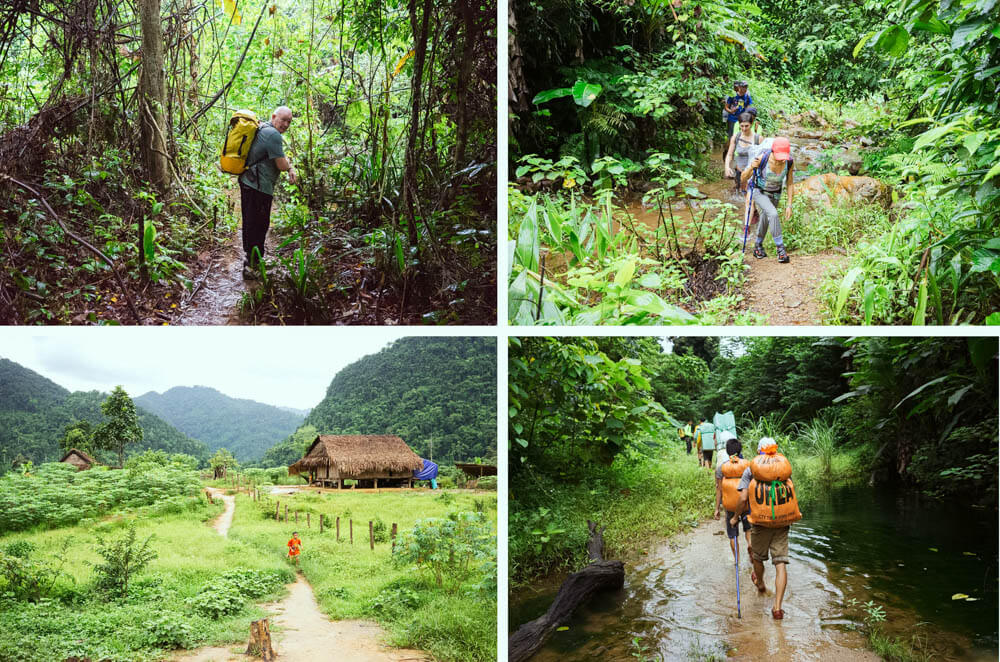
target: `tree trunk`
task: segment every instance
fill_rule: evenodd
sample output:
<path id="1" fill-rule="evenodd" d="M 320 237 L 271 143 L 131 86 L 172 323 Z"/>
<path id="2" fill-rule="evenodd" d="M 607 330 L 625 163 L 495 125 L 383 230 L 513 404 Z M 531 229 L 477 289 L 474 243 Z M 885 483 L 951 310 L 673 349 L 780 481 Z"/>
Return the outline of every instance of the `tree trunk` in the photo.
<path id="1" fill-rule="evenodd" d="M 457 102 L 456 123 L 456 136 L 453 167 L 456 171 L 464 168 L 468 138 L 468 110 L 470 93 L 475 93 L 471 88 L 471 75 L 475 60 L 475 46 L 478 41 L 479 31 L 476 22 L 476 14 L 475 7 L 470 0 L 457 0 L 456 5 L 457 12 L 462 18 L 462 32 L 463 46 L 460 52 L 456 48 L 456 53 L 460 53 L 460 61 L 454 64 L 458 72 L 455 89 Z"/>
<path id="2" fill-rule="evenodd" d="M 417 246 L 416 214 L 415 206 L 418 193 L 416 180 L 417 166 L 417 135 L 422 133 L 420 123 L 424 64 L 425 66 L 430 15 L 433 9 L 433 0 L 423 0 L 422 15 L 418 19 L 416 0 L 409 0 L 408 7 L 411 26 L 414 38 L 414 70 L 411 82 L 411 107 L 409 131 L 405 155 L 402 198 L 403 206 L 408 222 L 408 238 L 411 246 Z"/>
<path id="3" fill-rule="evenodd" d="M 511 116 L 526 112 L 529 108 L 527 93 L 528 86 L 523 69 L 523 55 L 517 37 L 517 26 L 513 0 L 508 3 L 508 102 Z"/>
<path id="4" fill-rule="evenodd" d="M 161 197 L 167 192 L 169 184 L 169 174 L 165 139 L 166 131 L 163 119 L 163 111 L 166 101 L 164 78 L 164 55 L 160 13 L 160 0 L 139 0 L 142 38 L 142 63 L 139 87 L 139 97 L 141 137 L 140 152 L 150 183 Z M 140 228 L 140 245 L 142 232 Z"/>
<path id="5" fill-rule="evenodd" d="M 547 639 L 560 625 L 568 620 L 576 608 L 590 599 L 594 593 L 603 590 L 620 590 L 624 583 L 624 564 L 620 561 L 606 561 L 602 558 L 604 546 L 602 527 L 599 531 L 596 523 L 588 521 L 588 527 L 591 533 L 587 548 L 591 563 L 582 570 L 572 574 L 565 580 L 552 604 L 544 615 L 522 626 L 509 637 L 508 654 L 508 662 L 522 662 L 528 659 L 539 650 Z"/>
<path id="6" fill-rule="evenodd" d="M 272 662 L 277 658 L 272 646 L 269 628 L 268 619 L 263 619 L 251 622 L 250 629 L 250 639 L 245 654 L 259 657 L 267 662 Z"/>

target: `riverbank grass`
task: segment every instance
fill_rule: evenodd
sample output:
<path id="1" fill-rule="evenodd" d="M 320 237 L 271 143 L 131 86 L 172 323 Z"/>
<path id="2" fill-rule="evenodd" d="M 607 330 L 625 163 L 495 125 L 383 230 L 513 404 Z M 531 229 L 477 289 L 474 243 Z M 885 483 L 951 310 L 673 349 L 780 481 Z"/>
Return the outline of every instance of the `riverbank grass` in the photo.
<path id="1" fill-rule="evenodd" d="M 200 498 L 185 512 L 154 516 L 124 515 L 85 525 L 43 531 L 35 530 L 0 537 L 0 626 L 0 662 L 45 662 L 74 656 L 99 660 L 156 660 L 172 649 L 245 641 L 250 621 L 265 615 L 253 602 L 280 595 L 294 574 L 247 543 L 224 539 L 205 524 L 222 512 L 221 501 L 213 505 Z M 152 535 L 150 546 L 157 556 L 130 580 L 125 598 L 112 597 L 97 588 L 93 565 L 102 560 L 97 551 L 97 533 L 109 541 L 122 538 L 134 523 L 138 543 Z M 34 577 L 46 580 L 57 568 L 58 572 L 50 587 L 33 596 L 19 596 L 17 587 Z M 224 578 L 235 569 L 244 572 L 230 591 L 219 591 L 219 586 L 231 584 Z M 256 582 L 256 589 L 248 589 L 246 582 Z"/>
<path id="2" fill-rule="evenodd" d="M 547 573 L 575 569 L 586 563 L 587 519 L 607 527 L 604 533 L 607 559 L 637 554 L 652 540 L 670 536 L 712 515 L 715 477 L 709 470 L 698 466 L 696 456 L 672 447 L 662 447 L 655 450 L 656 456 L 618 460 L 600 476 L 583 483 L 571 484 L 541 478 L 528 485 L 522 485 L 512 490 L 509 523 L 510 579 L 515 585 Z"/>
<path id="3" fill-rule="evenodd" d="M 288 564 L 286 543 L 292 531 L 297 531 L 302 541 L 301 569 L 314 591 L 321 610 L 332 619 L 373 619 L 388 630 L 390 645 L 426 650 L 442 661 L 486 662 L 496 659 L 496 589 L 495 566 L 497 500 L 494 492 L 408 491 L 369 493 L 307 491 L 255 503 L 245 495 L 237 496 L 236 514 L 230 536 L 259 550 L 274 560 Z M 412 530 L 417 522 L 429 518 L 445 518 L 456 512 L 482 513 L 491 531 L 488 542 L 493 556 L 471 559 L 469 576 L 456 584 L 446 580 L 440 588 L 432 575 L 407 564 L 394 563 L 392 556 L 391 527 L 395 521 L 400 536 Z M 369 520 L 376 537 L 374 551 L 369 544 Z M 273 519 L 276 501 L 283 521 Z M 319 532 L 319 516 L 324 518 L 324 532 Z M 283 519 L 286 504 L 289 512 L 287 524 Z M 339 542 L 335 524 L 340 517 Z M 300 513 L 297 525 L 294 520 L 294 512 Z M 353 520 L 353 545 L 350 537 Z"/>

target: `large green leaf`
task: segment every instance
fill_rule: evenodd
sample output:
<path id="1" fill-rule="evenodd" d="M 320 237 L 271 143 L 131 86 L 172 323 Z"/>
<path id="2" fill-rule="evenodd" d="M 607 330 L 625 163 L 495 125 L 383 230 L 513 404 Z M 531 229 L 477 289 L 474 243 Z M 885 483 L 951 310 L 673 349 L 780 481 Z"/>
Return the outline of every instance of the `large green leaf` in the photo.
<path id="1" fill-rule="evenodd" d="M 532 100 L 532 104 L 539 104 L 547 102 L 553 99 L 572 95 L 572 90 L 568 88 L 555 88 L 539 92 Z"/>
<path id="2" fill-rule="evenodd" d="M 533 199 L 521 222 L 515 253 L 516 260 L 519 264 L 532 271 L 537 271 L 538 265 L 539 245 L 537 219 L 537 201 Z"/>
<path id="3" fill-rule="evenodd" d="M 575 103 L 580 106 L 586 108 L 593 102 L 602 91 L 601 85 L 578 80 L 572 89 L 572 93 Z"/>
<path id="4" fill-rule="evenodd" d="M 896 57 L 903 54 L 908 46 L 909 34 L 906 29 L 899 25 L 895 25 L 887 28 L 882 31 L 875 45 L 876 48 L 892 56 Z"/>
<path id="5" fill-rule="evenodd" d="M 990 24 L 985 17 L 978 17 L 966 21 L 957 28 L 952 36 L 951 48 L 955 51 L 962 50 L 969 42 L 973 41 L 989 28 Z"/>
<path id="6" fill-rule="evenodd" d="M 155 246 L 156 230 L 152 221 L 145 221 L 143 237 L 143 249 L 145 260 L 150 262 L 155 256 Z"/>
<path id="7" fill-rule="evenodd" d="M 840 313 L 846 302 L 849 293 L 855 281 L 863 270 L 861 267 L 855 267 L 846 274 L 840 285 L 834 312 L 834 317 L 839 318 Z"/>

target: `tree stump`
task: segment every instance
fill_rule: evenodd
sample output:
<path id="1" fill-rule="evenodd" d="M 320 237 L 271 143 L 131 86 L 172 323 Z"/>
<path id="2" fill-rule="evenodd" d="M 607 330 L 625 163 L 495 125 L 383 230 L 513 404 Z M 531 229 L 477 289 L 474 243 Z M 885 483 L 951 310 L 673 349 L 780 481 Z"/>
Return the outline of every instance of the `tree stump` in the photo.
<path id="1" fill-rule="evenodd" d="M 624 583 L 624 564 L 618 560 L 603 561 L 603 530 L 595 523 L 587 521 L 591 536 L 586 546 L 591 563 L 580 571 L 570 575 L 561 586 L 554 601 L 544 615 L 522 626 L 508 638 L 508 662 L 523 662 L 536 653 L 555 629 L 568 620 L 576 608 L 591 598 L 594 593 L 603 590 L 620 590 Z"/>
<path id="2" fill-rule="evenodd" d="M 261 658 L 267 662 L 273 662 L 276 658 L 276 654 L 272 647 L 268 619 L 263 619 L 251 622 L 250 629 L 250 639 L 245 654 Z"/>

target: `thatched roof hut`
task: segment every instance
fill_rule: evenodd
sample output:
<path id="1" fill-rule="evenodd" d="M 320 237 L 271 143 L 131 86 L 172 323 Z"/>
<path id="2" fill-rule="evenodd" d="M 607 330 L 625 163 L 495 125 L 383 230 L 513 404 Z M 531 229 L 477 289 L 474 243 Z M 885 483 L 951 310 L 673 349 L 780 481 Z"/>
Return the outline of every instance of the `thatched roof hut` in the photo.
<path id="1" fill-rule="evenodd" d="M 312 480 L 322 484 L 335 483 L 340 488 L 344 479 L 353 479 L 358 481 L 357 485 L 378 487 L 380 478 L 384 486 L 388 483 L 412 483 L 412 471 L 421 469 L 424 463 L 417 455 L 400 437 L 393 435 L 319 435 L 305 453 L 303 458 L 289 467 L 289 475 L 308 473 Z"/>
<path id="2" fill-rule="evenodd" d="M 60 461 L 61 462 L 65 462 L 77 467 L 78 471 L 89 469 L 97 463 L 94 459 L 84 452 L 72 447 Z"/>

